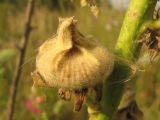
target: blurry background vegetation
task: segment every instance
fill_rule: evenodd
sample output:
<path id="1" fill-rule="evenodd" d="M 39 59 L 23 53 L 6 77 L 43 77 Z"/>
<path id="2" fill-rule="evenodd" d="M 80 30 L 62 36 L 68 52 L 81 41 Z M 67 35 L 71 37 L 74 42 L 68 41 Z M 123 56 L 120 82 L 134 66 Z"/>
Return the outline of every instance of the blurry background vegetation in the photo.
<path id="1" fill-rule="evenodd" d="M 81 8 L 80 5 L 79 0 L 36 0 L 36 4 L 33 18 L 32 25 L 34 29 L 31 33 L 30 39 L 28 45 L 27 51 L 25 59 L 25 64 L 19 69 L 23 69 L 18 90 L 18 94 L 16 102 L 16 111 L 14 117 L 15 120 L 66 120 L 66 118 L 69 120 L 82 120 L 87 118 L 86 110 L 85 106 L 79 113 L 72 112 L 72 104 L 65 102 L 59 100 L 55 89 L 44 88 L 32 89 L 32 81 L 29 73 L 35 69 L 35 57 L 37 53 L 37 49 L 43 42 L 45 40 L 53 35 L 56 31 L 58 24 L 58 17 L 62 17 L 73 16 L 79 21 L 78 24 L 79 30 L 84 34 L 98 39 L 111 51 L 113 50 L 121 27 L 126 7 L 126 3 L 130 0 L 126 0 L 127 2 L 122 4 L 120 7 L 114 6 L 114 0 L 110 2 L 106 0 L 98 0 L 98 4 L 100 7 L 101 12 L 98 18 L 95 18 L 87 7 Z M 0 0 L 0 120 L 4 120 L 5 112 L 7 104 L 13 73 L 14 75 L 15 66 L 17 59 L 18 55 L 18 51 L 16 47 L 20 42 L 22 34 L 24 27 L 25 10 L 28 0 Z M 146 67 L 146 71 L 140 73 L 138 78 L 136 81 L 136 92 L 137 90 L 136 98 L 137 102 L 144 114 L 144 120 L 156 120 L 160 119 L 160 62 L 158 62 Z M 125 0 L 118 0 L 123 1 Z M 120 4 L 121 2 L 117 3 Z"/>

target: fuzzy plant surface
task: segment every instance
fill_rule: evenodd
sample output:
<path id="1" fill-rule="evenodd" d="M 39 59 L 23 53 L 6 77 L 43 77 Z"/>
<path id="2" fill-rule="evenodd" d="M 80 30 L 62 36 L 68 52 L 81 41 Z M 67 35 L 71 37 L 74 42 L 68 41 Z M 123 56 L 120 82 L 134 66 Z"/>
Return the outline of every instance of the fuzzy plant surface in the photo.
<path id="1" fill-rule="evenodd" d="M 75 102 L 74 100 L 75 110 L 79 111 L 81 107 L 84 100 L 86 100 L 87 106 L 88 108 L 89 120 L 111 120 L 113 116 L 117 109 L 122 97 L 124 91 L 125 85 L 124 81 L 128 79 L 132 79 L 131 77 L 135 72 L 133 67 L 128 63 L 134 63 L 139 56 L 141 46 L 138 42 L 138 39 L 145 29 L 152 26 L 147 23 L 151 23 L 155 7 L 157 0 L 132 0 L 126 13 L 120 33 L 115 47 L 115 60 L 113 64 L 112 55 L 98 43 L 94 41 L 90 41 L 85 38 L 77 29 L 73 29 L 75 25 L 76 21 L 73 20 L 73 18 L 68 18 L 71 22 L 64 20 L 60 20 L 60 25 L 67 23 L 65 27 L 59 26 L 57 31 L 57 35 L 52 39 L 47 41 L 40 47 L 36 62 L 36 71 L 33 72 L 32 75 L 34 81 L 34 85 L 41 86 L 54 87 L 58 87 L 61 98 L 65 99 L 70 100 L 70 97 L 74 96 Z M 102 92 L 102 86 L 105 86 L 102 101 L 102 105 L 100 105 L 100 101 Z M 113 66 L 114 63 L 114 68 L 112 73 L 110 76 Z M 108 78 L 105 83 L 101 82 Z M 50 50 L 54 46 L 55 50 Z M 152 25 L 156 25 L 155 21 Z M 54 39 L 58 39 L 56 43 Z M 74 95 L 70 94 L 71 91 Z M 73 79 L 75 80 L 73 83 Z M 92 88 L 94 89 L 87 89 Z"/>
<path id="2" fill-rule="evenodd" d="M 136 0 L 132 0 L 126 13 L 121 30 L 115 47 L 115 53 L 117 57 L 122 59 L 117 59 L 115 62 L 115 66 L 111 76 L 110 75 L 109 81 L 110 82 L 106 83 L 104 96 L 103 103 L 104 110 L 108 119 L 106 120 L 111 120 L 113 116 L 114 112 L 115 113 L 120 102 L 124 91 L 125 83 L 121 82 L 127 80 L 130 77 L 134 70 L 133 69 L 129 64 L 128 66 L 128 61 L 132 63 L 136 62 L 138 57 L 139 57 L 141 47 L 138 42 L 138 38 L 139 38 L 142 32 L 141 31 L 144 27 L 148 21 L 152 21 L 153 19 L 153 15 L 157 1 L 158 0 L 140 0 L 142 1 Z M 110 83 L 118 83 L 114 84 L 108 84 Z M 118 84 L 119 83 L 121 83 L 123 84 Z"/>
<path id="3" fill-rule="evenodd" d="M 90 120 L 112 120 L 113 116 L 118 108 L 119 105 L 124 92 L 125 85 L 125 81 L 129 80 L 134 79 L 135 73 L 137 72 L 133 65 L 137 60 L 139 56 L 141 47 L 141 44 L 139 44 L 138 40 L 144 31 L 149 28 L 159 29 L 159 21 L 155 21 L 153 20 L 153 16 L 157 0 L 140 0 L 142 1 L 136 0 L 132 0 L 126 13 L 120 33 L 115 47 L 115 57 L 116 55 L 114 69 L 108 80 L 105 84 L 105 88 L 103 96 L 102 105 L 100 108 L 100 104 L 94 105 L 95 106 L 89 105 L 88 108 L 88 113 L 92 112 L 91 113 L 90 116 Z"/>
<path id="4" fill-rule="evenodd" d="M 93 88 L 96 92 L 96 100 L 100 102 L 102 95 L 102 89 L 104 80 L 109 76 L 113 69 L 114 61 L 112 54 L 103 46 L 96 40 L 89 39 L 79 32 L 76 26 L 77 20 L 76 21 L 73 16 L 68 18 L 59 18 L 59 26 L 57 31 L 57 35 L 50 39 L 46 41 L 40 46 L 38 54 L 36 58 L 36 70 L 32 73 L 32 77 L 34 81 L 34 86 L 50 87 L 54 87 L 59 89 L 59 94 L 62 99 L 66 99 L 69 100 L 73 96 L 69 94 L 72 93 L 75 99 L 75 111 L 79 111 L 81 107 L 83 102 L 88 95 L 88 90 Z"/>

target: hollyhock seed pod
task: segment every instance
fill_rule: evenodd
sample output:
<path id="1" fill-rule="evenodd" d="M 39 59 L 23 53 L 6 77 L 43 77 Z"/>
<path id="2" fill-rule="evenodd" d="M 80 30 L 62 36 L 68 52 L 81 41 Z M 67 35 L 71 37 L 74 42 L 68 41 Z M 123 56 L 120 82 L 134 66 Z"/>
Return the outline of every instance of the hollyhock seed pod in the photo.
<path id="1" fill-rule="evenodd" d="M 102 84 L 105 79 L 109 76 L 113 68 L 114 62 L 113 56 L 109 53 L 107 49 L 102 46 L 98 41 L 94 40 L 92 40 L 86 37 L 79 32 L 76 27 L 77 20 L 74 20 L 74 16 L 69 18 L 60 18 L 59 21 L 59 25 L 56 36 L 46 41 L 40 46 L 37 57 L 36 58 L 36 71 L 35 71 L 31 74 L 34 81 L 34 85 L 41 86 L 55 87 L 67 89 L 77 91 L 74 93 L 79 95 L 85 91 L 85 93 L 87 92 L 86 88 L 94 87 L 97 85 Z M 59 93 L 64 93 L 61 89 Z M 65 96 L 64 94 L 63 97 Z"/>
<path id="2" fill-rule="evenodd" d="M 58 87 L 76 89 L 78 88 L 89 87 L 93 86 L 104 81 L 111 72 L 112 70 L 114 61 L 112 55 L 97 41 L 88 39 L 79 32 L 76 27 L 76 23 L 77 21 L 72 17 L 69 18 L 63 18 L 65 19 L 60 18 L 59 23 L 58 31 L 57 32 L 57 36 L 44 42 L 40 47 L 39 50 L 36 60 L 36 69 L 39 74 L 43 80 L 45 84 L 51 87 Z"/>

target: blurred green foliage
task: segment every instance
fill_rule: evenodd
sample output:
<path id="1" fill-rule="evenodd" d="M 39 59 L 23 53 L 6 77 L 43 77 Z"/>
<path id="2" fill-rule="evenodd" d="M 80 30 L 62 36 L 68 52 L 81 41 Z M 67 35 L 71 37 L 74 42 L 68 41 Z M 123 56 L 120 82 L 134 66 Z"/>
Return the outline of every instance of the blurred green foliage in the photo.
<path id="1" fill-rule="evenodd" d="M 37 0 L 32 25 L 35 29 L 31 33 L 30 40 L 28 44 L 27 53 L 26 52 L 25 63 L 18 69 L 23 69 L 18 90 L 18 94 L 16 102 L 15 120 L 66 120 L 66 118 L 70 120 L 83 120 L 87 118 L 86 110 L 85 106 L 79 113 L 74 113 L 72 110 L 72 105 L 68 103 L 58 100 L 57 93 L 57 89 L 44 88 L 40 88 L 32 89 L 32 81 L 29 73 L 35 69 L 35 57 L 37 53 L 37 49 L 45 40 L 53 35 L 56 31 L 58 24 L 58 17 L 74 16 L 78 21 L 78 27 L 80 31 L 87 36 L 93 37 L 98 39 L 111 51 L 113 50 L 116 41 L 118 37 L 124 14 L 124 12 L 115 10 L 108 7 L 106 1 L 101 0 L 100 5 L 101 12 L 98 18 L 95 18 L 90 11 L 89 8 L 81 8 L 79 2 L 75 0 L 73 3 L 68 0 Z M 0 0 L 0 120 L 4 120 L 5 111 L 9 94 L 9 90 L 11 85 L 12 76 L 13 76 L 17 59 L 18 53 L 16 49 L 15 45 L 19 44 L 22 36 L 24 24 L 25 11 L 26 5 L 28 0 Z M 160 62 L 156 63 L 146 67 L 146 71 L 140 73 L 138 80 L 136 81 L 137 99 L 138 103 L 140 107 L 144 112 L 144 116 L 145 120 L 156 120 L 160 119 L 160 101 L 159 103 L 160 95 Z M 39 113 L 35 113 L 26 107 L 26 103 L 28 98 L 30 98 L 33 105 L 32 107 L 38 108 L 41 112 Z M 45 100 L 41 103 L 37 102 L 37 98 L 41 96 Z"/>
<path id="2" fill-rule="evenodd" d="M 9 85 L 11 84 L 11 80 L 13 71 L 14 70 L 10 68 L 12 67 L 10 60 L 13 60 L 14 59 L 16 54 L 14 49 L 4 49 L 0 51 L 0 109 L 1 107 L 0 112 L 2 113 L 4 108 L 6 108 L 6 102 L 8 99 L 8 95 L 6 94 L 9 94 Z M 1 116 L 3 115 L 0 115 L 0 117 Z M 1 120 L 1 117 L 0 118 Z"/>
<path id="3" fill-rule="evenodd" d="M 0 63 L 3 63 L 8 61 L 14 57 L 15 55 L 16 54 L 14 49 L 3 49 L 2 51 L 1 49 L 0 56 Z"/>

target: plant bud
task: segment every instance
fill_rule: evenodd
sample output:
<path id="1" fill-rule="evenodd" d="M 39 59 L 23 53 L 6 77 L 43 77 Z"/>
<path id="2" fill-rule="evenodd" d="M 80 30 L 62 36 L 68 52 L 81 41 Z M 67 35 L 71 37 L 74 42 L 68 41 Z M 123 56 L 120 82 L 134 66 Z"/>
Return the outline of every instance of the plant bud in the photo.
<path id="1" fill-rule="evenodd" d="M 113 56 L 109 53 L 107 49 L 102 46 L 98 41 L 94 40 L 92 40 L 86 37 L 79 32 L 76 27 L 77 20 L 74 20 L 74 16 L 69 18 L 60 18 L 59 21 L 59 26 L 57 31 L 57 35 L 50 39 L 46 41 L 40 46 L 38 54 L 36 58 L 36 70 L 40 76 L 41 79 L 43 79 L 43 83 L 48 86 L 51 87 L 65 88 L 70 89 L 78 89 L 92 87 L 96 85 L 97 84 L 101 83 L 108 77 L 112 70 L 114 62 Z M 31 75 L 34 76 L 34 74 Z M 35 83 L 37 82 L 36 80 Z"/>

